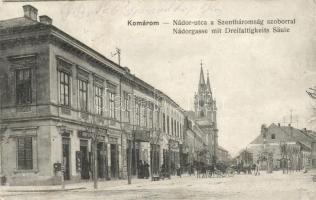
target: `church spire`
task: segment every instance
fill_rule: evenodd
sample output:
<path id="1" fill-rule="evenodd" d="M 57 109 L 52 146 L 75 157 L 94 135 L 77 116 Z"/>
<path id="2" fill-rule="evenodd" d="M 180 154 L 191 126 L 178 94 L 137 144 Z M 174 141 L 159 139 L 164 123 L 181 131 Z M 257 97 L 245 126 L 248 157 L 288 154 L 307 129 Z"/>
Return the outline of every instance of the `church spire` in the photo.
<path id="1" fill-rule="evenodd" d="M 201 62 L 200 65 L 201 63 L 200 77 L 198 89 L 199 92 L 202 92 L 205 88 L 205 82 L 203 70 L 202 64 L 203 66 L 202 60 Z"/>
<path id="2" fill-rule="evenodd" d="M 211 91 L 211 89 L 209 77 L 209 73 L 207 70 L 207 81 L 206 85 L 207 83 L 207 88 L 210 93 Z"/>

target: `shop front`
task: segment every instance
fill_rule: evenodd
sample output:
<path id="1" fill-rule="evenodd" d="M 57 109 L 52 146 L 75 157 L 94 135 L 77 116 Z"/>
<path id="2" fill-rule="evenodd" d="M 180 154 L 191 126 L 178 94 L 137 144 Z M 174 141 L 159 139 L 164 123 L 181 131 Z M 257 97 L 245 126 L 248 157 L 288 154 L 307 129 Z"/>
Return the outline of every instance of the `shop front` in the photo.
<path id="1" fill-rule="evenodd" d="M 180 168 L 180 146 L 178 141 L 172 140 L 170 138 L 169 143 L 169 150 L 170 166 L 171 174 L 175 175 L 176 174 L 176 170 L 179 166 Z"/>
<path id="2" fill-rule="evenodd" d="M 150 132 L 146 130 L 135 130 L 133 131 L 134 141 L 134 151 L 133 151 L 135 154 L 132 163 L 134 159 L 134 169 L 131 171 L 136 171 L 137 177 L 140 178 L 148 178 L 150 173 L 150 159 L 151 161 L 150 154 Z"/>

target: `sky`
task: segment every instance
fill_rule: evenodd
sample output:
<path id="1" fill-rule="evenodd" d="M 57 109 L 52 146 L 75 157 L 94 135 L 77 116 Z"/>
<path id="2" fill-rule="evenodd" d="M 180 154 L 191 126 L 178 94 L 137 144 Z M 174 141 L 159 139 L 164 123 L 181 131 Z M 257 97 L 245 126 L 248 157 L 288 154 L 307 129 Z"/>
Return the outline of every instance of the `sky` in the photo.
<path id="1" fill-rule="evenodd" d="M 217 102 L 218 112 L 219 144 L 228 150 L 233 156 L 260 134 L 260 128 L 262 124 L 281 123 L 289 124 L 291 109 L 293 117 L 293 125 L 300 128 L 309 128 L 313 127 L 308 121 L 312 113 L 311 100 L 305 92 L 308 88 L 316 85 L 315 28 L 316 5 L 313 0 L 300 1 L 296 0 L 224 0 L 220 1 L 212 0 L 191 0 L 173 1 L 169 0 L 135 1 L 81 1 L 35 2 L 29 3 L 37 8 L 40 15 L 47 15 L 51 17 L 54 25 L 79 40 L 116 62 L 117 58 L 111 56 L 117 46 L 121 49 L 121 65 L 129 67 L 134 74 L 167 94 L 185 109 L 189 110 L 193 109 L 193 98 L 198 86 L 201 59 L 205 73 L 209 71 L 212 90 Z M 178 19 L 183 20 L 205 20 L 210 21 L 240 19 L 296 19 L 296 24 L 287 26 L 291 28 L 290 33 L 260 34 L 255 35 L 241 34 L 176 35 L 172 33 L 174 27 L 171 22 Z M 23 16 L 22 6 L 27 3 L 0 3 L 0 20 Z M 159 21 L 161 25 L 154 27 L 132 27 L 127 25 L 128 20 L 140 21 L 145 20 Z M 286 25 L 274 25 L 282 27 Z"/>

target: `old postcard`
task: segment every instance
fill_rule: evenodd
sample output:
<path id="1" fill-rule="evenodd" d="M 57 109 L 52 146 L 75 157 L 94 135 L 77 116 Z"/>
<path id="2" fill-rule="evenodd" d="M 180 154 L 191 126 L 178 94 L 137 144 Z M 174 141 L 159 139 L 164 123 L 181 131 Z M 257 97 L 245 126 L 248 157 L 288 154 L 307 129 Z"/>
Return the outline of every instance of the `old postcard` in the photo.
<path id="1" fill-rule="evenodd" d="M 29 199 L 205 199 L 316 200 L 316 0 L 101 0 L 75 0 L 69 1 L 55 0 L 3 0 L 0 4 L 0 200 Z"/>

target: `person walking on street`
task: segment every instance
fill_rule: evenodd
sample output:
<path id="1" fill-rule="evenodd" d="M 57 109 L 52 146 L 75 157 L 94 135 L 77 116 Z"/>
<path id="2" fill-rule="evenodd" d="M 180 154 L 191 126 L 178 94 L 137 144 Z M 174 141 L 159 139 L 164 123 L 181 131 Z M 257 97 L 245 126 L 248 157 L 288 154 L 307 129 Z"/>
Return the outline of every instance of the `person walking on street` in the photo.
<path id="1" fill-rule="evenodd" d="M 258 176 L 260 175 L 259 166 L 259 161 L 257 161 L 256 168 L 255 176 L 259 175 Z"/>

